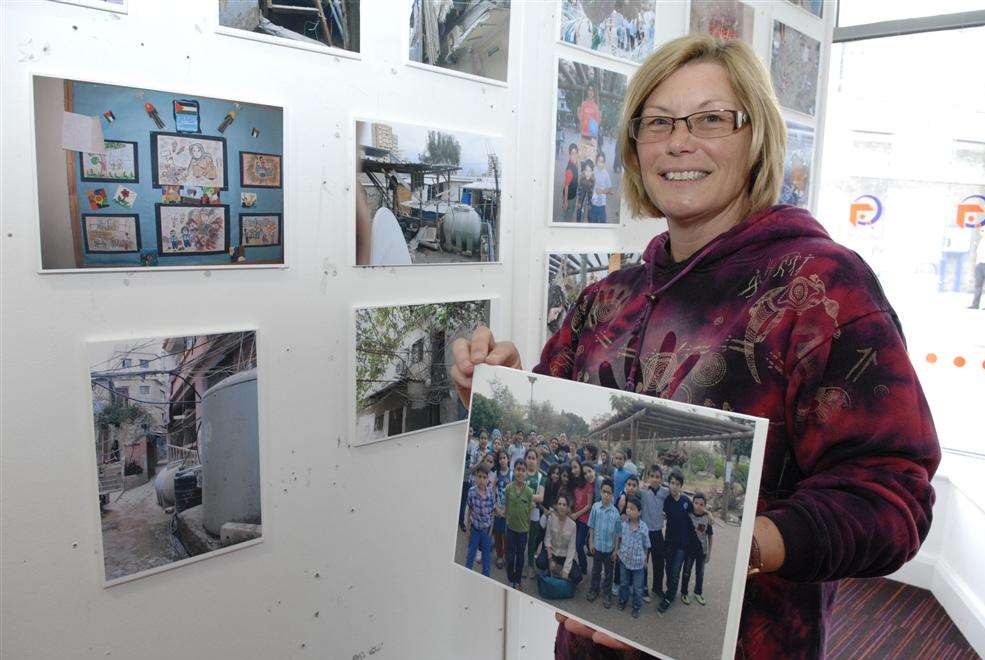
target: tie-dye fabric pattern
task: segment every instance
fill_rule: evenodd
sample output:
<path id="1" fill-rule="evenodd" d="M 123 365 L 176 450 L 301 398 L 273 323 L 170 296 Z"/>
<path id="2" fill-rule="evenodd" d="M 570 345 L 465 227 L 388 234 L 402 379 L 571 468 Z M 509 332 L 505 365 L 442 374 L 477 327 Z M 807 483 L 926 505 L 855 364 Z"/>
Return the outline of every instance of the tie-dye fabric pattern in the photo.
<path id="1" fill-rule="evenodd" d="M 826 620 L 838 578 L 888 575 L 915 555 L 930 526 L 934 493 L 930 482 L 941 455 L 929 409 L 906 352 L 900 324 L 872 271 L 855 253 L 833 242 L 817 221 L 801 208 L 779 205 L 754 214 L 684 262 L 674 263 L 667 248 L 668 234 L 655 237 L 646 249 L 643 265 L 618 271 L 585 289 L 558 332 L 546 343 L 536 372 L 764 417 L 770 421 L 757 513 L 769 517 L 783 534 L 787 558 L 778 573 L 752 577 L 747 584 L 741 624 L 739 657 L 811 658 L 823 655 Z"/>

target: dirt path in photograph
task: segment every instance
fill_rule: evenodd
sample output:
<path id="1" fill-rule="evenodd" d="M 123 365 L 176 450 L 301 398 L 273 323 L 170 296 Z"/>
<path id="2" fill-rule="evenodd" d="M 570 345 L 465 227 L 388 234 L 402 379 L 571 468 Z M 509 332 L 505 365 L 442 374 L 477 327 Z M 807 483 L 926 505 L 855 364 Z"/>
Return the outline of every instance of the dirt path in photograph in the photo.
<path id="1" fill-rule="evenodd" d="M 106 579 L 110 580 L 174 562 L 188 556 L 171 542 L 170 517 L 158 506 L 153 480 L 123 493 L 117 502 L 115 493 L 111 496 L 102 518 L 103 548 Z"/>
<path id="2" fill-rule="evenodd" d="M 703 594 L 707 604 L 703 607 L 691 599 L 691 605 L 683 605 L 679 595 L 671 608 L 662 615 L 657 612 L 657 600 L 643 606 L 640 619 L 630 617 L 631 604 L 625 611 L 618 610 L 618 598 L 613 596 L 613 607 L 607 610 L 603 608 L 601 595 L 593 604 L 585 601 L 590 575 L 579 584 L 572 599 L 549 601 L 538 597 L 535 579 L 525 579 L 522 584 L 524 592 L 546 604 L 572 614 L 601 628 L 608 629 L 677 660 L 705 659 L 719 657 L 721 653 L 728 610 L 728 600 L 738 543 L 739 527 L 717 522 L 714 528 L 714 543 L 711 561 L 706 565 Z M 455 553 L 455 562 L 464 566 L 468 543 L 466 535 L 459 530 Z M 491 564 L 490 578 L 507 585 L 505 569 L 496 569 L 494 560 Z M 472 569 L 481 574 L 481 564 L 477 561 Z M 545 635 L 554 635 L 554 629 L 545 630 Z M 589 572 L 593 560 L 589 556 Z M 692 574 L 691 582 L 692 590 L 694 579 Z"/>

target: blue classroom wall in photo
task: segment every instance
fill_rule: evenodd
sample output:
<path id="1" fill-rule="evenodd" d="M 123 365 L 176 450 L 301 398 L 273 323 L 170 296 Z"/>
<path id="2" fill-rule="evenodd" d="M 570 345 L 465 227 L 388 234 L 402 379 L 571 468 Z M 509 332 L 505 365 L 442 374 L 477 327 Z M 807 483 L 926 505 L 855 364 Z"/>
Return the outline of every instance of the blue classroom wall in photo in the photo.
<path id="1" fill-rule="evenodd" d="M 240 152 L 244 151 L 283 155 L 283 112 L 280 108 L 241 103 L 198 96 L 93 83 L 73 82 L 73 112 L 100 118 L 105 140 L 137 141 L 139 183 L 82 182 L 80 168 L 75 168 L 79 214 L 90 214 L 130 212 L 139 214 L 142 249 L 157 252 L 158 240 L 156 233 L 155 204 L 162 201 L 162 189 L 153 187 L 151 132 L 176 132 L 172 104 L 173 100 L 193 100 L 199 103 L 201 133 L 188 135 L 223 137 L 226 141 L 226 168 L 228 189 L 220 192 L 221 203 L 230 205 L 229 238 L 231 248 L 240 243 L 240 213 L 283 213 L 283 189 L 240 187 Z M 229 254 L 214 255 L 157 256 L 159 266 L 230 265 Z M 83 251 L 85 266 L 140 265 L 140 254 L 94 254 Z M 280 246 L 245 248 L 245 263 L 283 263 L 283 234 Z M 137 192 L 136 203 L 129 209 L 111 201 L 119 184 Z M 106 189 L 109 207 L 97 210 L 89 210 L 88 192 L 100 188 Z M 240 192 L 255 192 L 258 198 L 254 207 L 243 209 L 240 202 Z M 159 129 L 143 107 L 148 102 L 153 105 L 166 127 Z M 236 109 L 236 119 L 221 133 L 217 130 L 229 111 Z M 107 109 L 113 113 L 115 121 L 109 122 L 102 116 Z M 260 132 L 255 139 L 251 133 L 254 127 Z M 282 185 L 285 165 L 282 160 Z"/>

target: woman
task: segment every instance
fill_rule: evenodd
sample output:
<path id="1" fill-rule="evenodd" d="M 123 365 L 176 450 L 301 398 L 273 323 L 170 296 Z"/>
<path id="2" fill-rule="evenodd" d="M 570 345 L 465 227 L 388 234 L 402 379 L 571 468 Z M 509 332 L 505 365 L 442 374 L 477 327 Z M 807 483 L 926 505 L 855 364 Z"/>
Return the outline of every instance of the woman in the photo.
<path id="1" fill-rule="evenodd" d="M 581 462 L 576 458 L 572 458 L 570 465 L 571 476 L 570 487 L 573 499 L 571 507 L 571 517 L 575 520 L 577 536 L 576 550 L 580 567 L 583 574 L 589 569 L 585 550 L 589 536 L 588 519 L 594 501 L 595 491 L 595 482 L 594 471 L 589 464 L 583 468 Z M 591 480 L 587 479 L 591 475 Z"/>
<path id="2" fill-rule="evenodd" d="M 549 341 L 533 371 L 766 417 L 770 420 L 739 638 L 739 657 L 823 657 L 826 626 L 838 578 L 888 575 L 914 555 L 928 532 L 934 495 L 930 482 L 941 455 L 929 410 L 908 358 L 897 319 L 872 272 L 858 256 L 836 243 L 804 209 L 774 205 L 782 180 L 785 130 L 765 69 L 746 44 L 692 35 L 665 44 L 640 67 L 630 84 L 622 116 L 623 189 L 634 214 L 666 217 L 669 231 L 654 238 L 645 251 L 645 264 L 616 272 L 586 288 L 558 331 Z M 469 341 L 457 341 L 452 375 L 463 394 L 469 391 L 473 366 L 482 362 L 520 368 L 519 352 L 511 342 L 497 342 L 483 327 Z M 589 658 L 592 631 L 571 621 L 559 628 L 558 658 Z M 605 331 L 605 344 L 594 339 Z"/>
<path id="3" fill-rule="evenodd" d="M 541 508 L 542 516 L 549 514 L 562 490 L 561 471 L 561 465 L 556 463 L 549 466 L 546 473 L 545 493 Z"/>
<path id="4" fill-rule="evenodd" d="M 563 492 L 558 497 L 552 510 L 548 516 L 544 540 L 537 562 L 537 567 L 541 570 L 547 570 L 553 575 L 569 581 L 574 585 L 578 584 L 584 574 L 576 558 L 576 542 L 577 536 L 575 523 L 569 516 L 569 496 Z"/>

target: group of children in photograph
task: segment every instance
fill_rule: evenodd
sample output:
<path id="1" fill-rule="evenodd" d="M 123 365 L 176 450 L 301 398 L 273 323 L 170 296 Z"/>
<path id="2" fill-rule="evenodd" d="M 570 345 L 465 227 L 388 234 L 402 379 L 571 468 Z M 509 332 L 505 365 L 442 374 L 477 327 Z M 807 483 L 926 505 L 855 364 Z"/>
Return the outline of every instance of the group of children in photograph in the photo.
<path id="1" fill-rule="evenodd" d="M 610 457 L 594 445 L 567 439 L 564 433 L 547 438 L 538 433 L 469 430 L 458 527 L 469 536 L 465 564 L 471 570 L 480 551 L 482 575 L 489 576 L 493 561 L 497 569 L 505 569 L 507 584 L 523 592 L 523 580 L 537 576 L 539 592 L 546 598 L 545 584 L 563 587 L 549 592 L 554 597 L 573 595 L 575 587 L 587 576 L 589 583 L 586 599 L 592 603 L 601 596 L 602 607 L 610 609 L 616 596 L 620 610 L 631 604 L 633 618 L 638 618 L 644 604 L 656 600 L 658 613 L 666 612 L 676 600 L 679 587 L 683 604 L 691 605 L 690 584 L 694 574 L 693 600 L 703 606 L 704 565 L 710 561 L 713 541 L 713 520 L 707 509 L 707 497 L 701 491 L 688 496 L 683 492 L 684 476 L 680 469 L 671 469 L 664 485 L 664 470 L 655 463 L 641 473 L 626 449 L 616 449 Z"/>

